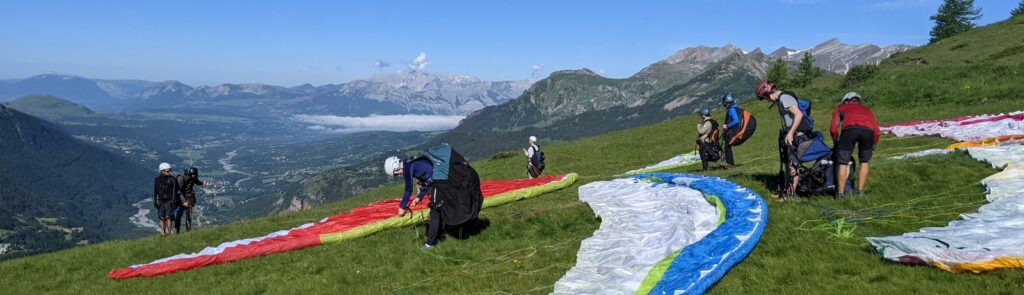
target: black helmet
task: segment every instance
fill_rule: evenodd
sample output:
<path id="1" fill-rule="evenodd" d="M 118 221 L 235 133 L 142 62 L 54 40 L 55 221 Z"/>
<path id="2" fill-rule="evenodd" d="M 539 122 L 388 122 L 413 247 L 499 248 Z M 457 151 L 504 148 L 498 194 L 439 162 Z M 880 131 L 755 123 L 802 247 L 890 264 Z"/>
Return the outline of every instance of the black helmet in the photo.
<path id="1" fill-rule="evenodd" d="M 729 94 L 727 94 L 722 97 L 722 101 L 723 105 L 730 105 L 734 103 L 736 101 L 734 97 L 733 97 L 730 92 Z"/>
<path id="2" fill-rule="evenodd" d="M 709 116 L 710 114 L 710 110 L 707 108 L 702 108 L 701 110 L 700 108 L 699 114 L 703 116 Z"/>
<path id="3" fill-rule="evenodd" d="M 188 175 L 192 177 L 198 177 L 198 172 L 199 174 L 198 168 L 194 167 L 190 167 L 187 172 L 187 176 Z"/>

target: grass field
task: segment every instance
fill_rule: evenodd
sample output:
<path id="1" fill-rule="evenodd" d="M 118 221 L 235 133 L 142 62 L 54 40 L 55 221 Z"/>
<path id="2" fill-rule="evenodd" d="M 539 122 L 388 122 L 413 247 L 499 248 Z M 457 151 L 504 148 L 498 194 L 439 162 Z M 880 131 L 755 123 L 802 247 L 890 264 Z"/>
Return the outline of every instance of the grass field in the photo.
<path id="1" fill-rule="evenodd" d="M 150 237 L 129 241 L 115 241 L 0 263 L 0 281 L 5 293 L 176 293 L 180 291 L 220 293 L 467 294 L 537 294 L 551 292 L 552 286 L 574 263 L 580 241 L 594 232 L 600 222 L 586 205 L 577 200 L 576 187 L 693 150 L 697 119 L 692 116 L 591 138 L 545 146 L 550 174 L 577 172 L 582 176 L 575 186 L 536 198 L 482 211 L 481 216 L 491 225 L 480 234 L 465 240 L 448 239 L 429 252 L 420 252 L 422 227 L 389 230 L 361 239 L 157 277 L 116 281 L 105 278 L 108 270 L 235 240 L 289 228 L 377 200 L 399 196 L 400 187 L 390 186 L 359 197 L 292 214 L 244 221 L 167 238 Z M 769 224 L 756 249 L 709 292 L 723 294 L 881 294 L 904 293 L 937 294 L 1018 294 L 1024 292 L 1024 271 L 1003 270 L 980 274 L 952 274 L 934 268 L 905 266 L 884 261 L 862 237 L 898 234 L 928 226 L 941 226 L 986 202 L 980 180 L 997 171 L 961 152 L 906 160 L 886 160 L 891 156 L 949 145 L 950 141 L 937 138 L 896 138 L 885 135 L 877 150 L 866 195 L 842 202 L 826 198 L 806 198 L 798 202 L 769 202 Z M 1024 17 L 1019 17 L 897 56 L 902 59 L 927 58 L 929 65 L 884 63 L 878 76 L 851 89 L 861 92 L 884 123 L 1024 109 L 1024 53 L 1012 51 L 1024 44 Z M 716 170 L 705 174 L 724 176 L 769 198 L 777 167 L 775 141 L 779 116 L 764 103 L 753 101 L 743 103 L 759 119 L 759 129 L 751 140 L 736 149 L 738 168 L 726 171 Z M 796 93 L 815 100 L 818 130 L 827 124 L 829 111 L 846 89 L 837 89 L 842 77 L 823 78 Z M 524 178 L 523 159 L 512 156 L 473 163 L 484 179 Z M 978 47 L 972 54 L 952 54 L 948 52 Z M 679 172 L 702 173 L 694 165 Z M 719 109 L 712 116 L 724 117 Z"/>

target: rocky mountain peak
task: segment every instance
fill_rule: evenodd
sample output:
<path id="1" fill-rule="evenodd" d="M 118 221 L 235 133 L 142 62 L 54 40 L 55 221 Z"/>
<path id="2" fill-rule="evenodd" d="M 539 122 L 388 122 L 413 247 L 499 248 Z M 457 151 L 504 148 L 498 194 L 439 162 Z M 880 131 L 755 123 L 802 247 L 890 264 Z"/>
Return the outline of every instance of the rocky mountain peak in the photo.
<path id="1" fill-rule="evenodd" d="M 799 50 L 789 48 L 784 46 L 785 47 L 781 47 L 769 54 L 769 57 L 773 59 L 782 58 L 792 55 L 800 51 L 797 51 Z"/>

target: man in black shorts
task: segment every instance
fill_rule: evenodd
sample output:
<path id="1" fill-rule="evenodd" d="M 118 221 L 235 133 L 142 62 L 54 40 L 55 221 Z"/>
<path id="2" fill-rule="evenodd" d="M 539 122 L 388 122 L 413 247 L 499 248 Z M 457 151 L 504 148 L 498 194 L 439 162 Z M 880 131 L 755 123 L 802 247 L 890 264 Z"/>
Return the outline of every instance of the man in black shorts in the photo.
<path id="1" fill-rule="evenodd" d="M 173 213 L 180 201 L 179 196 L 180 188 L 176 179 L 171 174 L 172 166 L 167 163 L 160 163 L 159 168 L 160 173 L 155 179 L 154 192 L 153 197 L 155 206 L 160 220 L 161 234 L 163 237 L 169 234 L 172 227 L 172 221 Z"/>
<path id="2" fill-rule="evenodd" d="M 861 96 L 855 92 L 848 92 L 842 99 L 841 103 L 833 113 L 830 125 L 830 133 L 836 145 L 836 161 L 838 165 L 838 180 L 836 194 L 836 198 L 842 200 L 847 194 L 845 186 L 849 175 L 849 166 L 852 162 L 852 157 L 855 146 L 858 150 L 858 160 L 860 161 L 857 185 L 857 190 L 852 194 L 859 194 L 864 190 L 868 177 L 870 161 L 874 147 L 878 143 L 880 136 L 880 129 L 873 113 L 870 109 L 863 105 Z"/>

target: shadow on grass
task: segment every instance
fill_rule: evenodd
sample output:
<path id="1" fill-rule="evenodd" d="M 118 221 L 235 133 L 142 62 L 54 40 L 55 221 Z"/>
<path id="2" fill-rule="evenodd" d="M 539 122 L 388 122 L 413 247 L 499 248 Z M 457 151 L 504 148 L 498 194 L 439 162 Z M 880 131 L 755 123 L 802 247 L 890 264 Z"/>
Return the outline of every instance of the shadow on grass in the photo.
<path id="1" fill-rule="evenodd" d="M 764 185 L 764 187 L 773 192 L 778 188 L 779 184 L 779 177 L 777 173 L 757 173 L 753 174 L 748 174 L 744 175 Z"/>
<path id="2" fill-rule="evenodd" d="M 449 237 L 460 240 L 466 240 L 481 233 L 490 226 L 490 221 L 487 219 L 474 219 L 458 226 L 447 226 L 445 229 L 446 236 Z"/>

